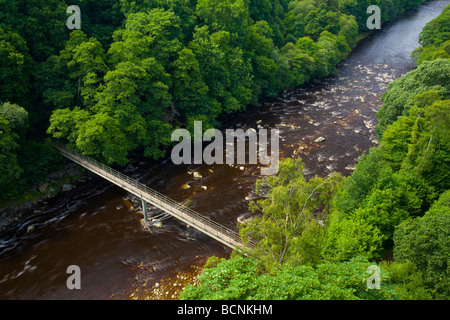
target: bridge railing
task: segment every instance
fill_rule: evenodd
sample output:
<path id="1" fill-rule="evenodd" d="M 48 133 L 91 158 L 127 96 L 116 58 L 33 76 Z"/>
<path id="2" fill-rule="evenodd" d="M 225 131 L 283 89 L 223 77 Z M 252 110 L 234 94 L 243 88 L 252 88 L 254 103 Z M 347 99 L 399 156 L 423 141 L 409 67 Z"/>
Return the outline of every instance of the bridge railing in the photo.
<path id="1" fill-rule="evenodd" d="M 132 186 L 141 192 L 140 196 L 147 194 L 153 198 L 169 206 L 170 211 L 179 211 L 173 213 L 177 214 L 179 212 L 190 218 L 192 223 L 198 222 L 209 227 L 217 232 L 216 236 L 223 236 L 225 235 L 239 244 L 243 245 L 243 243 L 238 232 L 225 227 L 209 218 L 202 215 L 190 208 L 164 195 L 142 183 L 94 159 L 68 147 L 56 143 L 56 147 L 64 156 L 64 154 L 70 159 L 77 160 L 89 166 L 92 170 L 102 174 L 99 169 L 111 175 L 117 179 L 117 183 L 119 184 L 123 181 Z M 250 241 L 247 246 L 251 248 L 255 247 L 254 243 Z"/>

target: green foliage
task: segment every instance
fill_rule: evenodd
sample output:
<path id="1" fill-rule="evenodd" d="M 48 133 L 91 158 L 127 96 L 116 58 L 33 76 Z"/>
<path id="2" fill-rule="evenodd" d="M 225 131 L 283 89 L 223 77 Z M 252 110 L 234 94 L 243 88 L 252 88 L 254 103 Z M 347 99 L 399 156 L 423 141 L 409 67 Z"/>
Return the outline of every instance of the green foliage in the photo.
<path id="1" fill-rule="evenodd" d="M 377 181 L 382 168 L 385 167 L 385 163 L 380 155 L 380 152 L 378 148 L 371 148 L 368 154 L 363 153 L 355 168 L 355 170 L 350 177 L 348 177 L 343 181 L 342 186 L 337 193 L 333 200 L 334 202 L 334 206 L 337 211 L 347 214 L 354 211 L 360 204 L 372 191 Z"/>
<path id="2" fill-rule="evenodd" d="M 355 215 L 359 216 L 370 224 L 375 225 L 383 234 L 385 239 L 391 238 L 395 227 L 397 225 L 402 221 L 408 218 L 410 214 L 409 210 L 401 205 L 403 198 L 399 190 L 388 188 L 384 189 L 375 189 L 365 200 L 362 206 L 355 211 Z"/>
<path id="3" fill-rule="evenodd" d="M 240 233 L 244 242 L 253 241 L 258 245 L 249 254 L 260 261 L 261 267 L 268 271 L 272 271 L 285 263 L 289 263 L 294 266 L 301 262 L 315 262 L 319 260 L 319 254 L 322 246 L 320 236 L 324 234 L 315 220 L 329 212 L 331 199 L 341 180 L 340 175 L 334 174 L 326 178 L 314 177 L 307 182 L 303 175 L 303 164 L 300 159 L 294 160 L 289 159 L 280 162 L 279 173 L 276 177 L 272 176 L 256 182 L 256 193 L 265 195 L 265 199 L 250 203 L 250 208 L 253 212 L 262 211 L 262 216 L 255 216 L 240 227 Z"/>
<path id="4" fill-rule="evenodd" d="M 383 236 L 380 230 L 358 215 L 351 216 L 347 218 L 338 213 L 333 213 L 329 218 L 329 224 L 328 233 L 326 239 L 326 245 L 324 246 L 322 254 L 326 260 L 333 261 L 347 261 L 356 256 L 365 256 L 370 259 L 377 258 L 382 245 Z"/>
<path id="5" fill-rule="evenodd" d="M 423 215 L 428 209 L 437 195 L 449 188 L 448 169 L 448 162 L 449 150 L 446 144 L 448 132 L 446 128 L 448 117 L 447 102 L 438 100 L 431 105 L 421 108 L 415 107 L 411 109 L 411 115 L 401 117 L 386 129 L 378 147 L 371 150 L 368 155 L 364 155 L 357 165 L 354 173 L 344 181 L 343 187 L 338 193 L 334 200 L 334 207 L 348 217 L 355 215 L 381 231 L 383 235 L 383 240 L 392 239 L 394 230 L 397 225 L 410 217 Z M 416 99 L 416 103 L 423 105 L 432 101 L 435 94 L 431 92 Z M 443 135 L 433 141 L 438 134 Z"/>
<path id="6" fill-rule="evenodd" d="M 450 209 L 450 190 L 446 190 L 448 191 L 443 192 L 438 199 L 434 202 L 433 203 L 429 210 L 424 214 L 427 215 L 436 215 L 448 213 Z"/>
<path id="7" fill-rule="evenodd" d="M 230 113 L 244 109 L 247 104 L 252 100 L 252 85 L 251 66 L 243 51 L 240 47 L 233 47 L 231 34 L 227 31 L 220 31 L 211 33 L 207 25 L 200 28 L 196 28 L 193 39 L 188 46 L 195 54 L 200 64 L 200 72 L 209 91 L 210 103 L 206 106 L 211 108 L 212 111 L 217 113 L 205 114 L 214 121 L 220 113 Z M 217 111 L 217 101 L 221 107 Z"/>
<path id="8" fill-rule="evenodd" d="M 303 37 L 305 33 L 305 23 L 303 18 L 303 14 L 299 13 L 297 13 L 293 10 L 290 10 L 285 16 L 283 23 L 286 29 L 286 35 L 287 33 L 286 39 L 290 36 L 297 39 Z"/>
<path id="9" fill-rule="evenodd" d="M 196 12 L 197 16 L 209 26 L 213 32 L 220 31 L 225 31 L 229 32 L 235 41 L 241 41 L 245 35 L 247 26 L 249 25 L 249 13 L 246 1 L 242 0 L 197 0 Z"/>
<path id="10" fill-rule="evenodd" d="M 314 60 L 309 55 L 304 53 L 292 43 L 288 42 L 280 51 L 280 56 L 286 61 L 287 67 L 283 78 L 283 82 L 286 86 L 291 87 L 298 86 L 308 81 L 311 77 L 312 73 L 314 69 Z"/>
<path id="11" fill-rule="evenodd" d="M 31 60 L 26 43 L 22 37 L 16 33 L 5 30 L 0 27 L 0 89 L 0 99 L 4 101 L 17 101 L 24 102 L 23 97 L 28 93 L 29 87 L 29 71 Z"/>
<path id="12" fill-rule="evenodd" d="M 208 99 L 205 99 L 209 90 L 208 86 L 204 83 L 202 75 L 200 72 L 200 65 L 193 51 L 187 48 L 180 51 L 178 59 L 173 63 L 174 67 L 174 98 L 180 112 L 182 112 L 184 116 L 200 114 L 208 114 L 212 113 L 207 107 L 212 103 L 208 103 Z"/>
<path id="13" fill-rule="evenodd" d="M 326 245 L 327 230 L 322 221 L 311 220 L 305 227 L 300 236 L 296 237 L 294 241 L 293 248 L 293 253 L 296 257 L 296 263 L 304 265 L 310 265 L 314 266 L 323 261 L 323 252 Z"/>
<path id="14" fill-rule="evenodd" d="M 109 59 L 114 69 L 108 70 L 101 44 L 94 39 L 87 40 L 81 32 L 73 32 L 65 52 L 61 52 L 60 58 L 64 59 L 66 51 L 71 59 L 65 59 L 67 68 L 72 69 L 71 78 L 78 78 L 79 91 L 84 101 L 78 100 L 78 107 L 83 101 L 85 106 L 54 112 L 50 119 L 51 124 L 47 131 L 56 138 L 63 138 L 86 154 L 97 156 L 109 164 L 116 163 L 123 165 L 128 162 L 127 156 L 138 147 L 144 147 L 144 154 L 149 157 L 158 158 L 162 156 L 162 149 L 170 143 L 169 134 L 171 126 L 163 120 L 165 110 L 173 102 L 169 90 L 172 84 L 170 77 L 161 63 L 171 59 L 172 55 L 181 45 L 177 37 L 180 35 L 176 22 L 177 18 L 171 13 L 159 9 L 155 9 L 148 13 L 136 13 L 128 16 L 126 29 L 117 31 L 115 35 L 115 41 L 108 52 Z M 156 39 L 160 41 L 157 45 L 152 45 Z"/>
<path id="15" fill-rule="evenodd" d="M 306 34 L 311 36 L 315 39 L 318 39 L 320 35 L 323 31 L 328 31 L 333 34 L 337 35 L 340 29 L 339 16 L 340 16 L 338 12 L 328 11 L 326 4 L 321 4 L 317 9 L 309 11 L 305 18 L 306 22 L 305 31 Z"/>
<path id="16" fill-rule="evenodd" d="M 395 170 L 399 170 L 410 145 L 412 142 L 413 128 L 418 120 L 411 117 L 405 117 L 401 117 L 391 125 L 387 127 L 383 134 L 382 141 L 379 153 L 384 160 L 390 163 L 391 168 Z"/>
<path id="17" fill-rule="evenodd" d="M 380 7 L 381 13 L 381 18 L 382 22 L 388 21 L 394 18 L 406 10 L 417 9 L 425 0 L 377 0 L 373 1 L 363 0 L 339 0 L 338 3 L 339 10 L 344 13 L 355 16 L 360 31 L 367 31 L 366 21 L 369 15 L 367 13 L 367 8 L 371 5 L 376 5 Z"/>
<path id="18" fill-rule="evenodd" d="M 375 129 L 379 137 L 386 129 L 387 125 L 392 124 L 399 116 L 404 115 L 413 105 L 414 99 L 416 95 L 431 90 L 437 91 L 441 99 L 450 99 L 450 60 L 446 59 L 437 59 L 430 62 L 426 61 L 420 65 L 417 69 L 409 72 L 404 76 L 392 82 L 388 85 L 388 89 L 382 96 L 383 105 L 376 114 L 379 121 Z"/>
<path id="19" fill-rule="evenodd" d="M 411 57 L 414 59 L 417 66 L 421 64 L 425 61 L 431 61 L 437 59 L 450 59 L 450 39 L 438 46 L 431 45 L 424 48 L 420 47 L 416 48 L 411 54 Z"/>
<path id="20" fill-rule="evenodd" d="M 180 19 L 172 11 L 156 8 L 148 12 L 139 12 L 128 15 L 124 28 L 116 31 L 113 36 L 114 40 L 108 53 L 113 64 L 128 61 L 136 63 L 141 60 L 151 56 L 164 66 L 172 59 L 181 48 L 182 45 L 180 41 L 182 36 L 180 26 Z"/>
<path id="21" fill-rule="evenodd" d="M 80 0 L 75 3 L 79 6 L 82 14 L 82 29 L 88 36 L 96 39 L 104 46 L 109 46 L 112 41 L 112 36 L 115 29 L 120 26 L 124 19 L 124 15 L 121 11 L 122 8 L 118 1 L 114 0 L 104 0 L 100 1 L 92 0 Z"/>
<path id="22" fill-rule="evenodd" d="M 450 39 L 450 5 L 447 5 L 439 16 L 426 24 L 421 33 L 419 37 L 419 42 L 421 46 L 426 47 L 433 45 L 439 45 L 446 41 Z"/>
<path id="23" fill-rule="evenodd" d="M 417 147 L 412 148 L 411 157 L 411 162 L 416 161 L 417 169 L 427 182 L 435 188 L 438 193 L 441 193 L 449 188 L 450 184 L 450 135 L 448 130 L 450 123 L 450 99 L 443 101 L 437 101 L 425 108 L 424 129 L 422 133 L 417 139 Z"/>
<path id="24" fill-rule="evenodd" d="M 425 284 L 429 287 L 435 298 L 440 299 L 448 299 L 450 295 L 449 289 L 450 285 L 449 269 L 450 261 L 449 255 L 450 249 L 450 239 L 449 235 L 450 225 L 450 207 L 446 205 L 444 210 L 421 217 L 406 221 L 399 225 L 395 232 L 394 239 L 395 244 L 394 255 L 395 260 L 401 262 L 410 261 L 416 265 L 418 270 L 422 272 Z"/>
<path id="25" fill-rule="evenodd" d="M 419 37 L 419 42 L 421 46 L 414 50 L 411 55 L 418 66 L 425 61 L 430 61 L 441 58 L 442 59 L 450 59 L 450 25 L 449 21 L 450 13 L 450 5 L 445 7 L 443 11 L 439 16 L 428 23 L 423 29 Z"/>
<path id="26" fill-rule="evenodd" d="M 18 34 L 25 40 L 27 45 L 34 60 L 41 62 L 62 48 L 67 38 L 67 32 L 66 21 L 67 17 L 66 12 L 67 6 L 64 0 L 15 0 L 13 1 L 4 1 L 0 2 L 0 28 L 4 28 Z"/>
<path id="27" fill-rule="evenodd" d="M 0 186 L 0 200 L 8 199 L 16 195 L 15 192 L 14 184 L 20 177 L 22 170 L 19 166 L 17 156 L 15 152 L 18 146 L 16 140 L 18 137 L 11 129 L 10 123 L 0 114 Z"/>
<path id="28" fill-rule="evenodd" d="M 16 104 L 12 104 L 8 102 L 6 102 L 0 105 L 0 114 L 4 119 L 8 120 L 12 130 L 20 136 L 24 136 L 29 126 L 29 120 L 28 113 L 25 109 L 20 106 Z"/>
<path id="29" fill-rule="evenodd" d="M 316 268 L 302 265 L 295 268 L 287 264 L 272 274 L 259 274 L 256 262 L 247 258 L 239 257 L 222 261 L 213 267 L 205 269 L 199 278 L 200 282 L 197 286 L 188 285 L 180 298 L 190 300 L 214 299 L 225 300 L 245 299 L 252 300 L 326 300 L 391 299 L 396 297 L 382 270 L 381 289 L 368 290 L 366 284 L 368 276 L 366 270 L 370 263 L 364 259 L 353 259 L 348 262 L 319 264 Z"/>
<path id="30" fill-rule="evenodd" d="M 373 4 L 366 0 L 361 1 L 353 0 L 339 0 L 339 9 L 343 12 L 347 14 L 355 16 L 357 21 L 359 30 L 362 31 L 368 30 L 366 24 L 368 16 L 366 12 L 368 7 Z M 380 10 L 383 12 L 383 9 Z"/>
<path id="31" fill-rule="evenodd" d="M 317 42 L 317 55 L 315 58 L 316 63 L 316 67 L 314 75 L 318 77 L 325 77 L 331 74 L 336 72 L 336 66 L 339 61 L 350 51 L 349 46 L 347 45 L 342 37 L 339 37 L 327 31 L 323 31 L 320 36 Z"/>
<path id="32" fill-rule="evenodd" d="M 253 71 L 253 84 L 252 89 L 254 93 L 254 100 L 260 96 L 271 96 L 278 92 L 283 86 L 283 84 L 279 76 L 279 71 L 281 67 L 281 62 L 273 40 L 274 36 L 274 31 L 266 21 L 258 21 L 250 27 L 250 30 L 246 47 L 246 51 L 251 60 L 251 67 Z"/>
<path id="33" fill-rule="evenodd" d="M 417 267 L 415 264 L 408 260 L 404 262 L 388 261 L 382 261 L 380 264 L 386 271 L 391 282 L 392 287 L 398 295 L 401 300 L 431 300 L 432 296 L 430 289 L 426 287 L 423 274 Z"/>

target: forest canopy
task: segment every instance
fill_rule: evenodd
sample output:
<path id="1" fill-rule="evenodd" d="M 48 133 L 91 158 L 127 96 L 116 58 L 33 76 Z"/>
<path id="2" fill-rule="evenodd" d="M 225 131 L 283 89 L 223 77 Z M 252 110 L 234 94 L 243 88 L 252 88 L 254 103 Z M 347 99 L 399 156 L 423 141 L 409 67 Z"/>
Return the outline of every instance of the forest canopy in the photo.
<path id="1" fill-rule="evenodd" d="M 43 181 L 57 163 L 48 138 L 56 139 L 108 164 L 125 165 L 132 156 L 143 155 L 151 159 L 161 159 L 170 145 L 170 133 L 177 127 L 187 127 L 196 120 L 203 120 L 205 127 L 219 125 L 221 116 L 243 110 L 263 97 L 274 96 L 284 88 L 298 86 L 316 78 L 325 77 L 336 71 L 336 65 L 355 46 L 358 35 L 366 30 L 368 1 L 339 0 L 263 0 L 259 1 L 237 0 L 156 0 L 134 1 L 128 0 L 78 1 L 82 18 L 81 30 L 69 30 L 66 26 L 68 2 L 63 0 L 13 0 L 0 2 L 0 104 L 6 104 L 8 116 L 1 116 L 5 160 L 2 164 L 0 187 L 9 191 L 0 194 L 1 200 L 12 199 L 31 186 Z M 406 10 L 418 7 L 424 1 L 376 0 L 369 4 L 381 6 L 382 22 L 388 21 Z M 27 127 L 16 128 L 7 117 L 25 117 L 27 113 Z M 433 45 L 442 45 L 434 39 L 441 36 L 434 34 Z"/>

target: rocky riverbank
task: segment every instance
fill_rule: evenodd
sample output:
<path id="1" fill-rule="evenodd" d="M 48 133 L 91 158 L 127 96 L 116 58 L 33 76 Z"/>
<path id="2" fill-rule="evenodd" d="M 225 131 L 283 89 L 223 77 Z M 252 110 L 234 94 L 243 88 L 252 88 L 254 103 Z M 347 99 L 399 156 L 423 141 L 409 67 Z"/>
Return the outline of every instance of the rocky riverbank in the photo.
<path id="1" fill-rule="evenodd" d="M 185 287 L 188 285 L 197 285 L 199 281 L 198 278 L 202 272 L 205 263 L 205 259 L 202 259 L 195 265 L 190 266 L 187 270 L 176 272 L 173 276 L 164 278 L 158 281 L 153 283 L 145 274 L 137 273 L 134 279 L 135 283 L 132 290 L 126 292 L 121 294 L 112 294 L 109 298 L 120 300 L 124 299 L 139 300 L 178 300 Z"/>
<path id="2" fill-rule="evenodd" d="M 69 191 L 76 187 L 80 183 L 82 183 L 91 178 L 90 177 L 89 173 L 85 170 L 73 163 L 67 163 L 61 168 L 52 172 L 48 177 L 44 183 L 36 184 L 19 199 L 13 203 L 9 203 L 1 207 L 0 208 L 0 231 L 12 224 L 20 220 L 21 217 L 31 215 L 36 212 L 39 207 L 46 201 L 54 197 L 63 192 Z"/>

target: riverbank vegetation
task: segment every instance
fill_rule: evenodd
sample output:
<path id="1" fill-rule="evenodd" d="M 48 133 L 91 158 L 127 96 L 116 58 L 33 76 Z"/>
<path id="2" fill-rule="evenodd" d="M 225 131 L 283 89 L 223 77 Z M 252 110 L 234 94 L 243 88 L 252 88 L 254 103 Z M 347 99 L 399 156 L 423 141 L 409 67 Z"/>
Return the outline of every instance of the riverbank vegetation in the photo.
<path id="1" fill-rule="evenodd" d="M 333 174 L 323 178 L 315 177 L 307 181 L 303 175 L 303 162 L 299 159 L 287 159 L 280 164 L 279 175 L 257 181 L 256 189 L 263 198 L 250 203 L 250 209 L 257 214 L 239 228 L 244 243 L 251 240 L 258 244 L 256 249 L 249 249 L 246 255 L 234 252 L 230 259 L 211 258 L 206 265 L 197 285 L 187 287 L 181 297 L 186 299 L 449 299 L 450 205 L 450 78 L 449 22 L 450 6 L 447 6 L 439 17 L 427 24 L 420 36 L 421 47 L 412 53 L 418 68 L 390 83 L 382 98 L 383 105 L 377 114 L 379 122 L 376 128 L 380 144 L 361 157 L 352 175 L 346 178 Z M 371 264 L 380 268 L 380 289 L 369 289 L 366 281 L 370 275 L 367 270 Z M 386 252 L 392 252 L 392 259 L 386 259 Z"/>
<path id="2" fill-rule="evenodd" d="M 155 160 L 162 157 L 170 145 L 170 134 L 177 127 L 192 127 L 193 120 L 202 120 L 205 128 L 219 125 L 220 116 L 242 110 L 262 97 L 273 96 L 285 88 L 301 85 L 315 78 L 324 77 L 336 71 L 335 66 L 355 45 L 358 35 L 366 31 L 367 7 L 375 4 L 380 6 L 382 23 L 406 10 L 418 7 L 424 0 L 378 0 L 374 1 L 332 0 L 267 0 L 255 1 L 239 0 L 131 1 L 127 0 L 77 1 L 81 10 L 82 30 L 68 30 L 66 8 L 73 3 L 61 0 L 14 0 L 0 3 L 0 129 L 1 160 L 0 165 L 0 201 L 15 199 L 29 189 L 46 181 L 46 177 L 61 163 L 48 138 L 52 137 L 108 164 L 125 165 L 131 157 L 142 155 Z"/>

